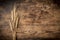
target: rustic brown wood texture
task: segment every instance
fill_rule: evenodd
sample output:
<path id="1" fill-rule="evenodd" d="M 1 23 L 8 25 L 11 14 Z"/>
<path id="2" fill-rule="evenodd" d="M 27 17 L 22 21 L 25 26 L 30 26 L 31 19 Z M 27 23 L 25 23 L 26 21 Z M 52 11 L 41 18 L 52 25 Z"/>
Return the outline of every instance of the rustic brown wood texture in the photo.
<path id="1" fill-rule="evenodd" d="M 23 2 L 17 1 L 16 2 L 16 13 L 19 14 L 20 20 L 19 21 L 19 25 L 17 29 L 17 39 L 22 38 L 60 38 L 60 9 L 58 8 L 57 7 L 54 3 L 53 5 L 53 2 L 49 0 L 42 0 L 44 1 L 40 0 L 42 1 L 37 0 L 36 2 L 36 0 L 32 1 L 34 0 L 29 1 L 31 0 L 27 0 L 25 1 L 21 1 Z M 10 13 L 13 7 L 13 3 L 10 3 L 6 5 L 5 3 L 6 6 L 1 6 L 0 9 L 1 10 L 0 13 L 0 35 L 2 38 L 2 39 L 6 37 L 8 39 L 11 38 L 12 40 L 12 33 L 10 29 L 8 20 L 10 20 L 11 13 Z M 8 37 L 9 37 L 10 38 L 8 38 Z"/>

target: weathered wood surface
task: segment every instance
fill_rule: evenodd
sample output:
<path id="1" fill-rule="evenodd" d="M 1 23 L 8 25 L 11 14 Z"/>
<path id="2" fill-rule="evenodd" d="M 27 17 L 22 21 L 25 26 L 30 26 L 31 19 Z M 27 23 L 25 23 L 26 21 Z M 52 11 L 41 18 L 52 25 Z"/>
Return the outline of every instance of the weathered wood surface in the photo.
<path id="1" fill-rule="evenodd" d="M 47 0 L 47 3 L 46 1 L 44 2 L 39 2 L 35 1 L 37 2 L 34 1 L 30 2 L 27 1 L 19 3 L 17 2 L 16 6 L 17 4 L 16 8 L 17 6 L 17 10 L 16 11 L 20 16 L 19 26 L 17 30 L 17 38 L 42 38 L 40 37 L 45 38 L 57 38 L 55 37 L 60 38 L 60 9 L 55 9 L 57 8 L 53 5 L 55 4 L 50 3 L 49 5 Z M 10 10 L 12 10 L 12 6 L 13 6 L 11 3 L 10 5 L 4 8 L 0 11 L 0 31 L 1 29 L 0 35 L 3 36 L 1 35 L 6 36 L 12 37 L 12 33 L 9 27 L 9 25 L 8 21 L 10 18 Z M 7 8 L 8 7 L 10 8 Z M 8 11 L 7 12 L 7 10 L 8 10 Z"/>

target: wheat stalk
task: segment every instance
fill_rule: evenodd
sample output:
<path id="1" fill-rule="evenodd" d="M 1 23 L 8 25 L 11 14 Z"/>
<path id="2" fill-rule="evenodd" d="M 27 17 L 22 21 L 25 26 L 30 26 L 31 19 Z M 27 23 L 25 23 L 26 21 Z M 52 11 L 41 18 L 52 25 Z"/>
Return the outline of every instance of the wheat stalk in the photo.
<path id="1" fill-rule="evenodd" d="M 11 20 L 9 20 L 10 28 L 13 34 L 13 40 L 16 40 L 16 32 L 17 34 L 16 30 L 18 26 L 18 22 L 19 18 L 17 13 L 16 12 L 16 5 L 14 3 L 14 7 L 12 11 L 11 12 Z"/>

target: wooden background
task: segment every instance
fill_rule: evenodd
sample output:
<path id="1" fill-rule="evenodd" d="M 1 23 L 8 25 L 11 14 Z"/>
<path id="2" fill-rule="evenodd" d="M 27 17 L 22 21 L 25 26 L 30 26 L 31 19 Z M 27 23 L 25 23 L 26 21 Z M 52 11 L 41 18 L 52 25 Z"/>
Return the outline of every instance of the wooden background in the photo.
<path id="1" fill-rule="evenodd" d="M 3 2 L 3 6 L 1 2 L 0 9 L 0 36 L 1 38 L 0 39 L 8 38 L 5 40 L 9 39 L 12 40 L 12 33 L 9 26 L 9 21 L 8 23 L 9 19 L 10 21 L 11 11 L 13 8 L 14 3 L 16 3 L 16 9 L 17 7 L 16 11 L 18 15 L 19 14 L 20 17 L 19 26 L 17 29 L 17 39 L 22 38 L 22 39 L 25 38 L 60 38 L 60 9 L 58 5 L 53 3 L 53 1 L 47 0 L 33 0 L 35 1 L 31 0 L 24 0 L 26 1 L 22 0 L 23 1 L 19 0 L 21 1 L 17 0 L 19 1 L 6 1 L 5 4 Z"/>

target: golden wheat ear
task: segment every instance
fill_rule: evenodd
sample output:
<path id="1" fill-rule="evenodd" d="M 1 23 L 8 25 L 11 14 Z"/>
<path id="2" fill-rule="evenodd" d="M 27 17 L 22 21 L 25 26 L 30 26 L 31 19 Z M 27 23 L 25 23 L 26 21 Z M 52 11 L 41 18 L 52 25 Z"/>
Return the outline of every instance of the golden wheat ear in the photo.
<path id="1" fill-rule="evenodd" d="M 18 22 L 18 14 L 16 12 L 16 6 L 14 4 L 14 7 L 12 11 L 11 12 L 11 20 L 10 18 L 9 23 L 11 31 L 13 31 L 14 28 L 17 28 Z"/>
<path id="2" fill-rule="evenodd" d="M 19 20 L 18 22 L 19 18 L 19 17 L 17 13 L 16 12 L 16 6 L 14 4 L 13 10 L 11 12 L 11 19 L 9 21 L 10 28 L 13 34 L 13 40 L 16 40 L 16 34 L 17 36 L 16 32 L 17 34 L 16 30 L 18 26 Z"/>

